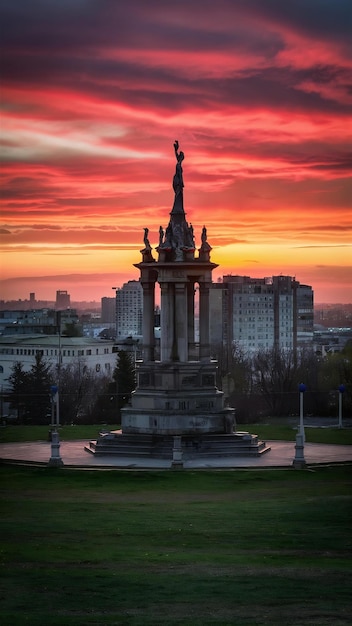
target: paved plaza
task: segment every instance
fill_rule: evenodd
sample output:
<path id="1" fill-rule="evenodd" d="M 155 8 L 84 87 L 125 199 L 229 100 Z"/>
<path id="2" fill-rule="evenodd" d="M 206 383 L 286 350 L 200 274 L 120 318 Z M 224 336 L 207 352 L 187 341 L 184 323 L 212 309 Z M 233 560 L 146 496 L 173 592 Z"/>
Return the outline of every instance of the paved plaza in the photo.
<path id="1" fill-rule="evenodd" d="M 88 442 L 84 440 L 76 441 L 62 441 L 60 447 L 60 454 L 65 467 L 92 469 L 171 469 L 172 459 L 124 457 L 115 455 L 104 456 L 95 456 L 87 452 L 84 447 Z M 295 454 L 295 443 L 284 441 L 267 441 L 267 445 L 271 447 L 270 451 L 259 457 L 203 458 L 184 459 L 184 469 L 201 469 L 218 468 L 218 469 L 291 467 Z M 0 444 L 0 461 L 7 461 L 37 463 L 46 464 L 51 456 L 51 443 L 42 441 L 27 443 L 12 443 Z M 307 465 L 352 462 L 352 445 L 332 445 L 307 443 L 304 448 L 304 454 Z"/>

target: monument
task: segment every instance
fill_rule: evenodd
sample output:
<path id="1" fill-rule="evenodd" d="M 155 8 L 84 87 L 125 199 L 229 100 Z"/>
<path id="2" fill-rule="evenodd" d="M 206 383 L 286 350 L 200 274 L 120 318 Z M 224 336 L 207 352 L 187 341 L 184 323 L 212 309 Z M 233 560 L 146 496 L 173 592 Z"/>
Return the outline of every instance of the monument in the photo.
<path id="1" fill-rule="evenodd" d="M 121 430 L 103 434 L 85 449 L 96 454 L 147 454 L 158 456 L 176 455 L 177 461 L 182 465 L 182 458 L 188 455 L 210 454 L 218 456 L 236 454 L 257 455 L 269 449 L 255 435 L 235 432 L 235 409 L 224 406 L 224 394 L 216 387 L 216 375 L 217 363 L 211 356 L 209 329 L 209 293 L 212 281 L 212 272 L 218 266 L 210 260 L 211 247 L 208 242 L 206 226 L 202 227 L 200 248 L 196 251 L 193 227 L 186 220 L 183 193 L 184 187 L 182 166 L 184 154 L 175 140 L 176 170 L 173 179 L 174 200 L 167 228 L 159 227 L 159 245 L 153 250 L 149 241 L 149 228 L 144 228 L 144 246 L 141 252 L 142 260 L 134 265 L 140 271 L 140 281 L 143 291 L 143 345 L 142 360 L 136 363 L 137 386 L 132 395 L 130 404 L 122 409 Z M 160 353 L 157 359 L 154 332 L 155 293 L 157 283 L 160 288 Z M 195 289 L 199 289 L 199 343 L 195 341 Z"/>

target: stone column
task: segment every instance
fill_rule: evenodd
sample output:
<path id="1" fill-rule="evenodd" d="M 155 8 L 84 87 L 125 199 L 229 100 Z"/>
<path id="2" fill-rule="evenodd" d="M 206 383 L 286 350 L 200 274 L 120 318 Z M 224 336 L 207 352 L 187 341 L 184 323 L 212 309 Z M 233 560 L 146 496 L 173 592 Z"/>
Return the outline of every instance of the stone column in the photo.
<path id="1" fill-rule="evenodd" d="M 199 282 L 199 331 L 200 335 L 199 340 L 199 359 L 202 361 L 210 361 L 210 343 L 209 320 L 209 294 L 210 284 Z"/>
<path id="2" fill-rule="evenodd" d="M 175 330 L 177 350 L 177 354 L 180 361 L 184 362 L 188 360 L 188 356 L 187 313 L 187 300 L 186 283 L 175 283 Z"/>
<path id="3" fill-rule="evenodd" d="M 154 349 L 155 345 L 154 332 L 154 319 L 155 297 L 155 282 L 140 281 L 143 289 L 143 361 L 154 361 Z"/>
<path id="4" fill-rule="evenodd" d="M 161 298 L 161 327 L 160 350 L 160 361 L 169 361 L 172 359 L 172 355 L 174 343 L 174 285 L 160 282 Z"/>
<path id="5" fill-rule="evenodd" d="M 194 282 L 187 284 L 187 305 L 188 313 L 187 311 L 188 334 L 188 360 L 196 360 L 195 349 L 195 334 L 194 311 L 195 291 Z"/>

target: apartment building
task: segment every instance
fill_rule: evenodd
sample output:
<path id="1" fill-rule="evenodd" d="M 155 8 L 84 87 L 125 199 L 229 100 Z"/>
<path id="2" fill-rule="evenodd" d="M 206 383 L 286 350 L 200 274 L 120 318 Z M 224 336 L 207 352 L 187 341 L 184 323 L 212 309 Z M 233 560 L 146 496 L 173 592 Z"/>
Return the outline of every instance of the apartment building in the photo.
<path id="1" fill-rule="evenodd" d="M 245 352 L 269 349 L 273 347 L 286 350 L 295 349 L 302 345 L 313 344 L 313 292 L 310 286 L 302 285 L 294 278 L 287 276 L 275 276 L 263 278 L 253 278 L 246 276 L 225 275 L 222 281 L 212 285 L 211 294 L 211 322 L 210 333 L 212 343 L 225 346 L 236 345 Z"/>
<path id="2" fill-rule="evenodd" d="M 134 280 L 130 280 L 120 288 L 116 289 L 116 340 L 128 337 L 142 336 L 143 296 L 142 288 L 139 281 Z"/>

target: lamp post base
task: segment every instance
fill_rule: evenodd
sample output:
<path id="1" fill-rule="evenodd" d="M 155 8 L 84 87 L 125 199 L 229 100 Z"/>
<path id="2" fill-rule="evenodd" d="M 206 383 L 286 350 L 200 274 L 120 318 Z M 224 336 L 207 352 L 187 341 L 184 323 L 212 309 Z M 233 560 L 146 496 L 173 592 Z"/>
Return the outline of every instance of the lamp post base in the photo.
<path id="1" fill-rule="evenodd" d="M 295 453 L 295 457 L 293 461 L 293 467 L 296 469 L 304 469 L 306 466 L 306 462 L 304 456 L 304 438 L 302 434 L 297 434 L 296 437 Z"/>
<path id="2" fill-rule="evenodd" d="M 48 462 L 48 466 L 51 467 L 60 467 L 64 465 L 64 464 L 60 455 L 60 447 L 59 434 L 55 431 L 51 433 L 51 456 Z"/>

